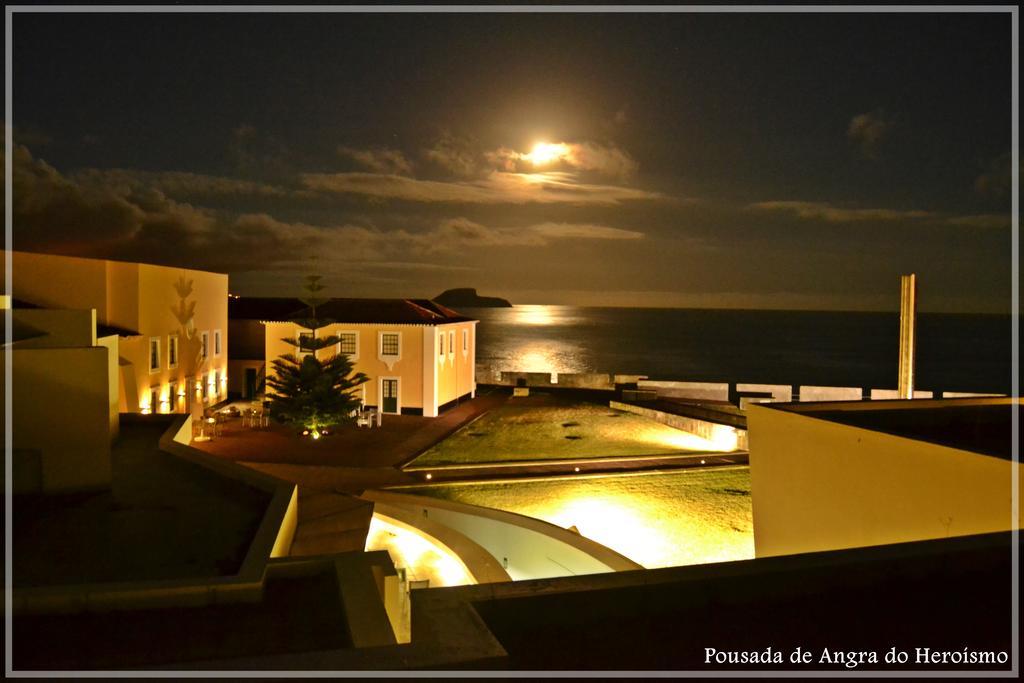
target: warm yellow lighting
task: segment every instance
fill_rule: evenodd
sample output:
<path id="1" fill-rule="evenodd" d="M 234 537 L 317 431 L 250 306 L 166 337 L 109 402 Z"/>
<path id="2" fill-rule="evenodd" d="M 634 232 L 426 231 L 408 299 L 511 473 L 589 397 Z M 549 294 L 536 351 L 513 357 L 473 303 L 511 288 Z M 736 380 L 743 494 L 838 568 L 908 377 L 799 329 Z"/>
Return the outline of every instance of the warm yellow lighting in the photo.
<path id="1" fill-rule="evenodd" d="M 529 161 L 535 166 L 542 166 L 551 164 L 565 157 L 569 154 L 569 147 L 563 143 L 553 143 L 539 142 L 535 144 L 530 153 L 523 155 L 523 158 Z"/>
<path id="2" fill-rule="evenodd" d="M 577 466 L 578 467 L 574 467 L 574 471 L 578 473 L 579 471 L 580 473 L 580 468 Z"/>
<path id="3" fill-rule="evenodd" d="M 738 442 L 736 432 L 730 428 L 717 426 L 713 430 L 711 440 L 680 430 L 666 430 L 660 425 L 653 425 L 649 428 L 637 430 L 633 435 L 637 440 L 649 442 L 654 445 L 676 449 L 699 451 L 727 452 L 736 450 Z"/>
<path id="4" fill-rule="evenodd" d="M 430 587 L 438 587 L 473 584 L 474 582 L 463 564 L 454 553 L 433 539 L 413 529 L 385 520 L 376 514 L 372 517 L 365 546 L 365 551 L 384 550 L 389 552 L 396 567 L 405 567 L 409 578 L 413 580 L 429 580 Z"/>
<path id="5" fill-rule="evenodd" d="M 302 435 L 309 435 L 309 430 L 303 430 Z"/>
<path id="6" fill-rule="evenodd" d="M 321 435 L 320 432 L 314 429 L 311 434 L 311 437 L 315 440 L 319 439 Z"/>
<path id="7" fill-rule="evenodd" d="M 427 473 L 425 476 L 425 477 L 427 480 L 431 480 L 432 479 L 432 475 L 431 473 Z"/>
<path id="8" fill-rule="evenodd" d="M 621 475 L 581 474 L 577 477 L 540 479 L 451 485 L 431 484 L 446 489 L 445 497 L 459 502 L 504 510 L 543 520 L 566 529 L 574 526 L 580 534 L 612 549 L 649 568 L 750 559 L 754 549 L 750 495 L 739 495 L 750 487 L 749 469 L 727 468 L 681 470 L 673 473 L 640 473 Z"/>

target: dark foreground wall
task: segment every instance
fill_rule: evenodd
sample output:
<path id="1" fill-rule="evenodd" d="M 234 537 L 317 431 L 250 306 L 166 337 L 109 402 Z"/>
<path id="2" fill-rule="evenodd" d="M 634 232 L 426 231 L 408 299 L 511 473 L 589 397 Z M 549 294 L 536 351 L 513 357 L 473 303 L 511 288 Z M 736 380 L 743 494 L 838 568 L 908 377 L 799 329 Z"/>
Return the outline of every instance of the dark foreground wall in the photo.
<path id="1" fill-rule="evenodd" d="M 508 653 L 506 668 L 544 670 L 807 670 L 848 669 L 848 665 L 822 662 L 823 651 L 835 662 L 834 652 L 864 651 L 877 653 L 878 665 L 866 661 L 855 669 L 913 670 L 1010 669 L 1007 665 L 919 664 L 917 647 L 931 651 L 1005 651 L 1009 657 L 1011 642 L 1011 550 L 1009 533 L 693 567 L 557 580 L 532 588 L 521 582 L 496 591 L 494 598 L 474 602 L 477 611 Z M 780 654 L 785 663 L 734 665 L 706 661 L 708 647 L 722 652 L 765 652 Z M 907 664 L 885 664 L 884 657 L 893 648 L 908 652 Z M 812 654 L 810 663 L 793 664 L 789 659 L 797 647 Z M 622 585 L 632 573 L 637 583 Z"/>

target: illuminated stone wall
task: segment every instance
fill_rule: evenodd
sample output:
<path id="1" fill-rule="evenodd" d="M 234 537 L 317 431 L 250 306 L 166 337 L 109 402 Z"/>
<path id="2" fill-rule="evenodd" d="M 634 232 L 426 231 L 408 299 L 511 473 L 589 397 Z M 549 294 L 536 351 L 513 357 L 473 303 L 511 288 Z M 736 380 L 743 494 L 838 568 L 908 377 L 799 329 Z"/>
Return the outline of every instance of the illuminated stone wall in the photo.
<path id="1" fill-rule="evenodd" d="M 748 420 L 755 548 L 757 557 L 887 544 L 1007 530 L 1011 521 L 1011 461 L 1004 459 L 814 417 L 814 410 L 880 409 L 881 405 L 909 409 L 909 401 L 881 403 L 864 402 L 822 404 L 789 410 L 751 405 Z M 920 408 L 950 405 L 948 401 L 913 401 Z M 980 399 L 1005 402 L 1010 399 Z"/>

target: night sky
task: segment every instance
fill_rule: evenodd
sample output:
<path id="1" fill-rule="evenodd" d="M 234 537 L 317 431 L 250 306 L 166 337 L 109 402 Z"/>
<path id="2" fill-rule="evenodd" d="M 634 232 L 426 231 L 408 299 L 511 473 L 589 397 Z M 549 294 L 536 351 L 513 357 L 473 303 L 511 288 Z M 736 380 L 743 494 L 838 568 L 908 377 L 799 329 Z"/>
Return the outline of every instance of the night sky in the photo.
<path id="1" fill-rule="evenodd" d="M 522 303 L 601 305 L 896 310 L 901 273 L 916 271 L 922 310 L 1008 312 L 1010 304 L 1011 23 L 1009 14 L 644 15 L 148 14 L 18 14 L 14 16 L 14 248 L 209 269 L 231 274 L 231 290 L 242 295 L 296 295 L 303 275 L 321 272 L 333 296 L 431 297 L 450 287 L 469 286 Z"/>

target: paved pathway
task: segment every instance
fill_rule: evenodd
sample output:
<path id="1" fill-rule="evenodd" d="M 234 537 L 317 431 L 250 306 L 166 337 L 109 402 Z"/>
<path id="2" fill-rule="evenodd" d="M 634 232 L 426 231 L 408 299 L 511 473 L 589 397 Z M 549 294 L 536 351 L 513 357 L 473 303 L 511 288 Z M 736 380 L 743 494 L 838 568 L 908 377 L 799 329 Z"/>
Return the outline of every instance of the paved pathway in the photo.
<path id="1" fill-rule="evenodd" d="M 505 402 L 508 394 L 495 391 L 463 403 L 434 418 L 404 415 L 383 415 L 382 427 L 360 428 L 352 424 L 342 425 L 322 439 L 297 438 L 292 428 L 272 422 L 269 427 L 254 429 L 242 426 L 240 419 L 230 420 L 222 426 L 222 435 L 211 441 L 194 442 L 193 446 L 213 455 L 237 462 L 349 468 L 392 468 L 408 462 L 473 419 Z"/>
<path id="2" fill-rule="evenodd" d="M 298 439 L 290 428 L 274 424 L 267 428 L 249 429 L 236 420 L 224 424 L 222 435 L 211 441 L 192 444 L 207 453 L 237 462 L 300 486 L 300 517 L 292 554 L 307 555 L 362 549 L 373 507 L 355 497 L 366 490 L 392 486 L 461 481 L 517 478 L 740 465 L 748 462 L 747 453 L 688 453 L 567 460 L 491 463 L 401 470 L 423 452 L 483 414 L 506 403 L 510 394 L 504 389 L 495 389 L 449 410 L 436 418 L 385 415 L 382 427 L 369 429 L 346 425 L 321 440 Z"/>
<path id="3" fill-rule="evenodd" d="M 215 456 L 241 463 L 299 486 L 299 518 L 292 550 L 292 555 L 313 555 L 363 549 L 374 506 L 355 497 L 365 490 L 399 484 L 416 483 L 416 478 L 403 472 L 399 467 L 474 419 L 507 401 L 508 395 L 505 391 L 493 391 L 454 407 L 436 418 L 399 415 L 384 415 L 381 428 L 360 428 L 346 424 L 322 439 L 298 439 L 290 428 L 274 424 L 266 428 L 254 429 L 243 427 L 240 420 L 231 420 L 223 425 L 221 435 L 212 441 L 194 442 L 193 446 Z"/>
<path id="4" fill-rule="evenodd" d="M 689 453 L 607 457 L 582 459 L 527 461 L 448 466 L 432 468 L 425 467 L 405 470 L 405 474 L 419 484 L 496 479 L 526 478 L 559 475 L 571 476 L 577 474 L 618 473 L 630 471 L 665 470 L 723 466 L 745 465 L 749 463 L 748 452 L 727 453 Z M 402 485 L 406 482 L 396 482 L 391 485 Z"/>

